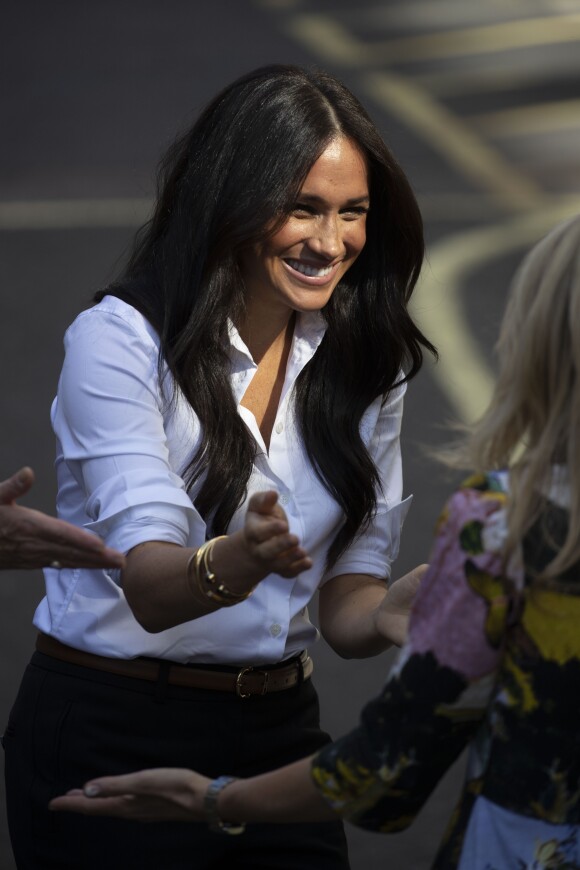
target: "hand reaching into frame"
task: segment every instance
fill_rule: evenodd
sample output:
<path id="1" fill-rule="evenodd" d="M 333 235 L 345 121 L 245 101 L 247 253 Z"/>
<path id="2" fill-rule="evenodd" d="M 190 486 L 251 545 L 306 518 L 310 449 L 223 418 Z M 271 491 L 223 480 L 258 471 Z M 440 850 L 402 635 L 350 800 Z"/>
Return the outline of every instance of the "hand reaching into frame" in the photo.
<path id="1" fill-rule="evenodd" d="M 249 500 L 242 529 L 216 542 L 212 554 L 212 563 L 218 577 L 226 582 L 227 586 L 236 591 L 246 589 L 249 582 L 253 587 L 272 572 L 286 578 L 292 578 L 311 567 L 313 562 L 301 545 L 298 537 L 290 532 L 287 516 L 278 501 L 278 494 L 274 491 L 264 491 L 253 494 Z"/>
<path id="2" fill-rule="evenodd" d="M 375 614 L 375 622 L 377 631 L 397 645 L 402 646 L 406 640 L 409 617 L 412 605 L 421 581 L 429 566 L 425 564 L 421 564 L 391 584 Z"/>
<path id="3" fill-rule="evenodd" d="M 10 478 L 0 483 L 0 569 L 32 569 L 44 567 L 55 563 L 63 567 L 123 567 L 124 557 L 116 551 L 106 547 L 100 538 L 63 521 L 54 518 L 35 510 L 17 505 L 15 500 L 26 494 L 34 484 L 34 474 L 31 468 L 24 467 Z"/>
<path id="4" fill-rule="evenodd" d="M 203 802 L 210 779 L 190 770 L 175 768 L 158 768 L 115 777 L 105 777 L 86 783 L 83 789 L 75 789 L 51 801 L 49 805 L 50 810 L 77 812 L 85 815 L 100 816 L 112 816 L 144 822 L 163 821 L 205 821 Z"/>
<path id="5" fill-rule="evenodd" d="M 290 533 L 288 520 L 285 512 L 278 501 L 278 495 L 274 490 L 253 494 L 248 503 L 243 533 L 245 545 L 251 557 L 264 566 L 268 573 L 274 572 L 286 577 L 291 578 L 311 567 L 312 563 L 306 552 L 300 545 L 299 538 L 294 534 Z"/>

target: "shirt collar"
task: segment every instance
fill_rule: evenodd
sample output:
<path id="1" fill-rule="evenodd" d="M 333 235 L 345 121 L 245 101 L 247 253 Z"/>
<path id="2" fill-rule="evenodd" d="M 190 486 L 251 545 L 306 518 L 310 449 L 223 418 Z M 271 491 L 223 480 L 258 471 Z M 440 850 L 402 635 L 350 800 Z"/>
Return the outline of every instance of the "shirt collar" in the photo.
<path id="1" fill-rule="evenodd" d="M 326 320 L 320 311 L 300 312 L 297 315 L 293 341 L 292 356 L 296 353 L 302 358 L 306 357 L 311 358 L 320 344 L 327 328 Z M 231 348 L 241 354 L 254 364 L 252 356 L 247 346 L 241 337 L 237 328 L 231 319 L 228 319 L 228 335 Z"/>

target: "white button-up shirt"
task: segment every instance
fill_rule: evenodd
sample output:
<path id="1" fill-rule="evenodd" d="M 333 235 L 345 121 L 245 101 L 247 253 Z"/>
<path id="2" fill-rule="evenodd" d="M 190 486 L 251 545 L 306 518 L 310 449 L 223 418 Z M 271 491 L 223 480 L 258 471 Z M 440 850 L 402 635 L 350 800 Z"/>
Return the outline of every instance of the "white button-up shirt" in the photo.
<path id="1" fill-rule="evenodd" d="M 112 657 L 155 656 L 182 662 L 257 664 L 280 661 L 306 648 L 319 634 L 308 618 L 307 606 L 320 585 L 338 574 L 358 573 L 387 578 L 398 551 L 400 529 L 410 501 L 401 502 L 402 481 L 399 439 L 404 388 L 395 390 L 384 407 L 378 398 L 366 411 L 361 422 L 361 433 L 379 470 L 383 486 L 376 517 L 364 534 L 358 537 L 327 575 L 324 571 L 325 556 L 341 521 L 341 510 L 316 477 L 301 442 L 293 414 L 293 386 L 298 375 L 316 351 L 326 328 L 320 313 L 298 315 L 278 411 L 268 452 L 252 412 L 239 404 L 258 367 L 234 326 L 230 327 L 231 382 L 239 412 L 259 446 L 247 494 L 266 489 L 277 489 L 292 531 L 298 535 L 314 564 L 293 580 L 271 573 L 246 601 L 153 635 L 137 624 L 124 596 L 119 572 L 97 569 L 45 569 L 47 593 L 35 613 L 34 624 L 42 631 L 73 647 Z M 199 485 L 186 492 L 181 475 L 200 442 L 200 422 L 181 394 L 173 405 L 165 404 L 157 373 L 159 338 L 147 320 L 134 308 L 111 296 L 78 316 L 65 335 L 66 355 L 51 416 L 57 440 L 58 516 L 101 535 L 108 545 L 125 553 L 145 541 L 165 541 L 196 548 L 206 539 L 205 524 L 193 504 Z M 243 527 L 245 504 L 234 514 L 228 532 Z"/>

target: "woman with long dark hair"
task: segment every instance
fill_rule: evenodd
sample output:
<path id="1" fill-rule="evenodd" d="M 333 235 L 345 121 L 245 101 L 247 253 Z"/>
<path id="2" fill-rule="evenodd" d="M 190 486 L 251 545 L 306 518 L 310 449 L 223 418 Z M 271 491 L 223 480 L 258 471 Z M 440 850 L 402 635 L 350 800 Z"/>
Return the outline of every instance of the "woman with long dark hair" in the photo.
<path id="1" fill-rule="evenodd" d="M 123 571 L 47 570 L 47 594 L 34 616 L 40 635 L 10 720 L 5 742 L 10 829 L 19 866 L 180 868 L 217 866 L 345 868 L 344 836 L 339 822 L 255 831 L 242 843 L 204 829 L 161 826 L 138 834 L 130 824 L 104 819 L 100 830 L 75 817 L 62 826 L 46 809 L 48 799 L 96 772 L 125 772 L 152 765 L 188 765 L 212 775 L 225 767 L 243 775 L 258 773 L 318 749 L 329 739 L 320 729 L 307 647 L 317 638 L 306 608 L 318 589 L 320 630 L 341 656 L 371 656 L 404 639 L 407 613 L 420 570 L 387 587 L 408 502 L 402 502 L 399 432 L 405 384 L 421 367 L 423 348 L 434 350 L 409 317 L 407 307 L 423 258 L 422 223 L 410 185 L 363 108 L 343 85 L 324 73 L 275 65 L 246 74 L 219 94 L 164 158 L 154 216 L 139 234 L 126 270 L 66 332 L 66 356 L 51 417 L 57 437 L 58 507 L 60 517 L 93 530 L 127 556 Z"/>
<path id="2" fill-rule="evenodd" d="M 213 783 L 189 770 L 152 770 L 89 782 L 83 790 L 55 800 L 54 809 L 151 821 L 157 819 L 254 822 L 330 818 L 337 814 L 365 828 L 391 833 L 408 827 L 452 760 L 469 744 L 466 783 L 432 867 L 441 870 L 500 870 L 507 868 L 580 868 L 580 749 L 578 737 L 580 706 L 580 350 L 580 220 L 578 216 L 553 229 L 526 257 L 513 283 L 498 343 L 499 373 L 493 399 L 482 418 L 445 458 L 455 466 L 470 464 L 477 471 L 451 496 L 439 520 L 431 563 L 413 604 L 407 643 L 394 664 L 382 693 L 366 706 L 357 729 L 311 758 L 259 777 L 232 781 L 212 799 Z"/>

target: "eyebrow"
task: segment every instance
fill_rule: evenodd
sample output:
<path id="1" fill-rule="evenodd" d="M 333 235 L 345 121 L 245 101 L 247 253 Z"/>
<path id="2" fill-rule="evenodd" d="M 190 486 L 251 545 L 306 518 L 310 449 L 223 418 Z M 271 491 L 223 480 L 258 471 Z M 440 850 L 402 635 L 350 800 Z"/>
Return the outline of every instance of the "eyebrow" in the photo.
<path id="1" fill-rule="evenodd" d="M 297 201 L 303 201 L 315 203 L 324 203 L 325 201 L 323 198 L 313 194 L 301 193 L 297 196 Z M 363 196 L 351 198 L 344 202 L 344 206 L 352 206 L 366 203 L 366 205 L 370 203 L 370 195 L 363 195 Z"/>

